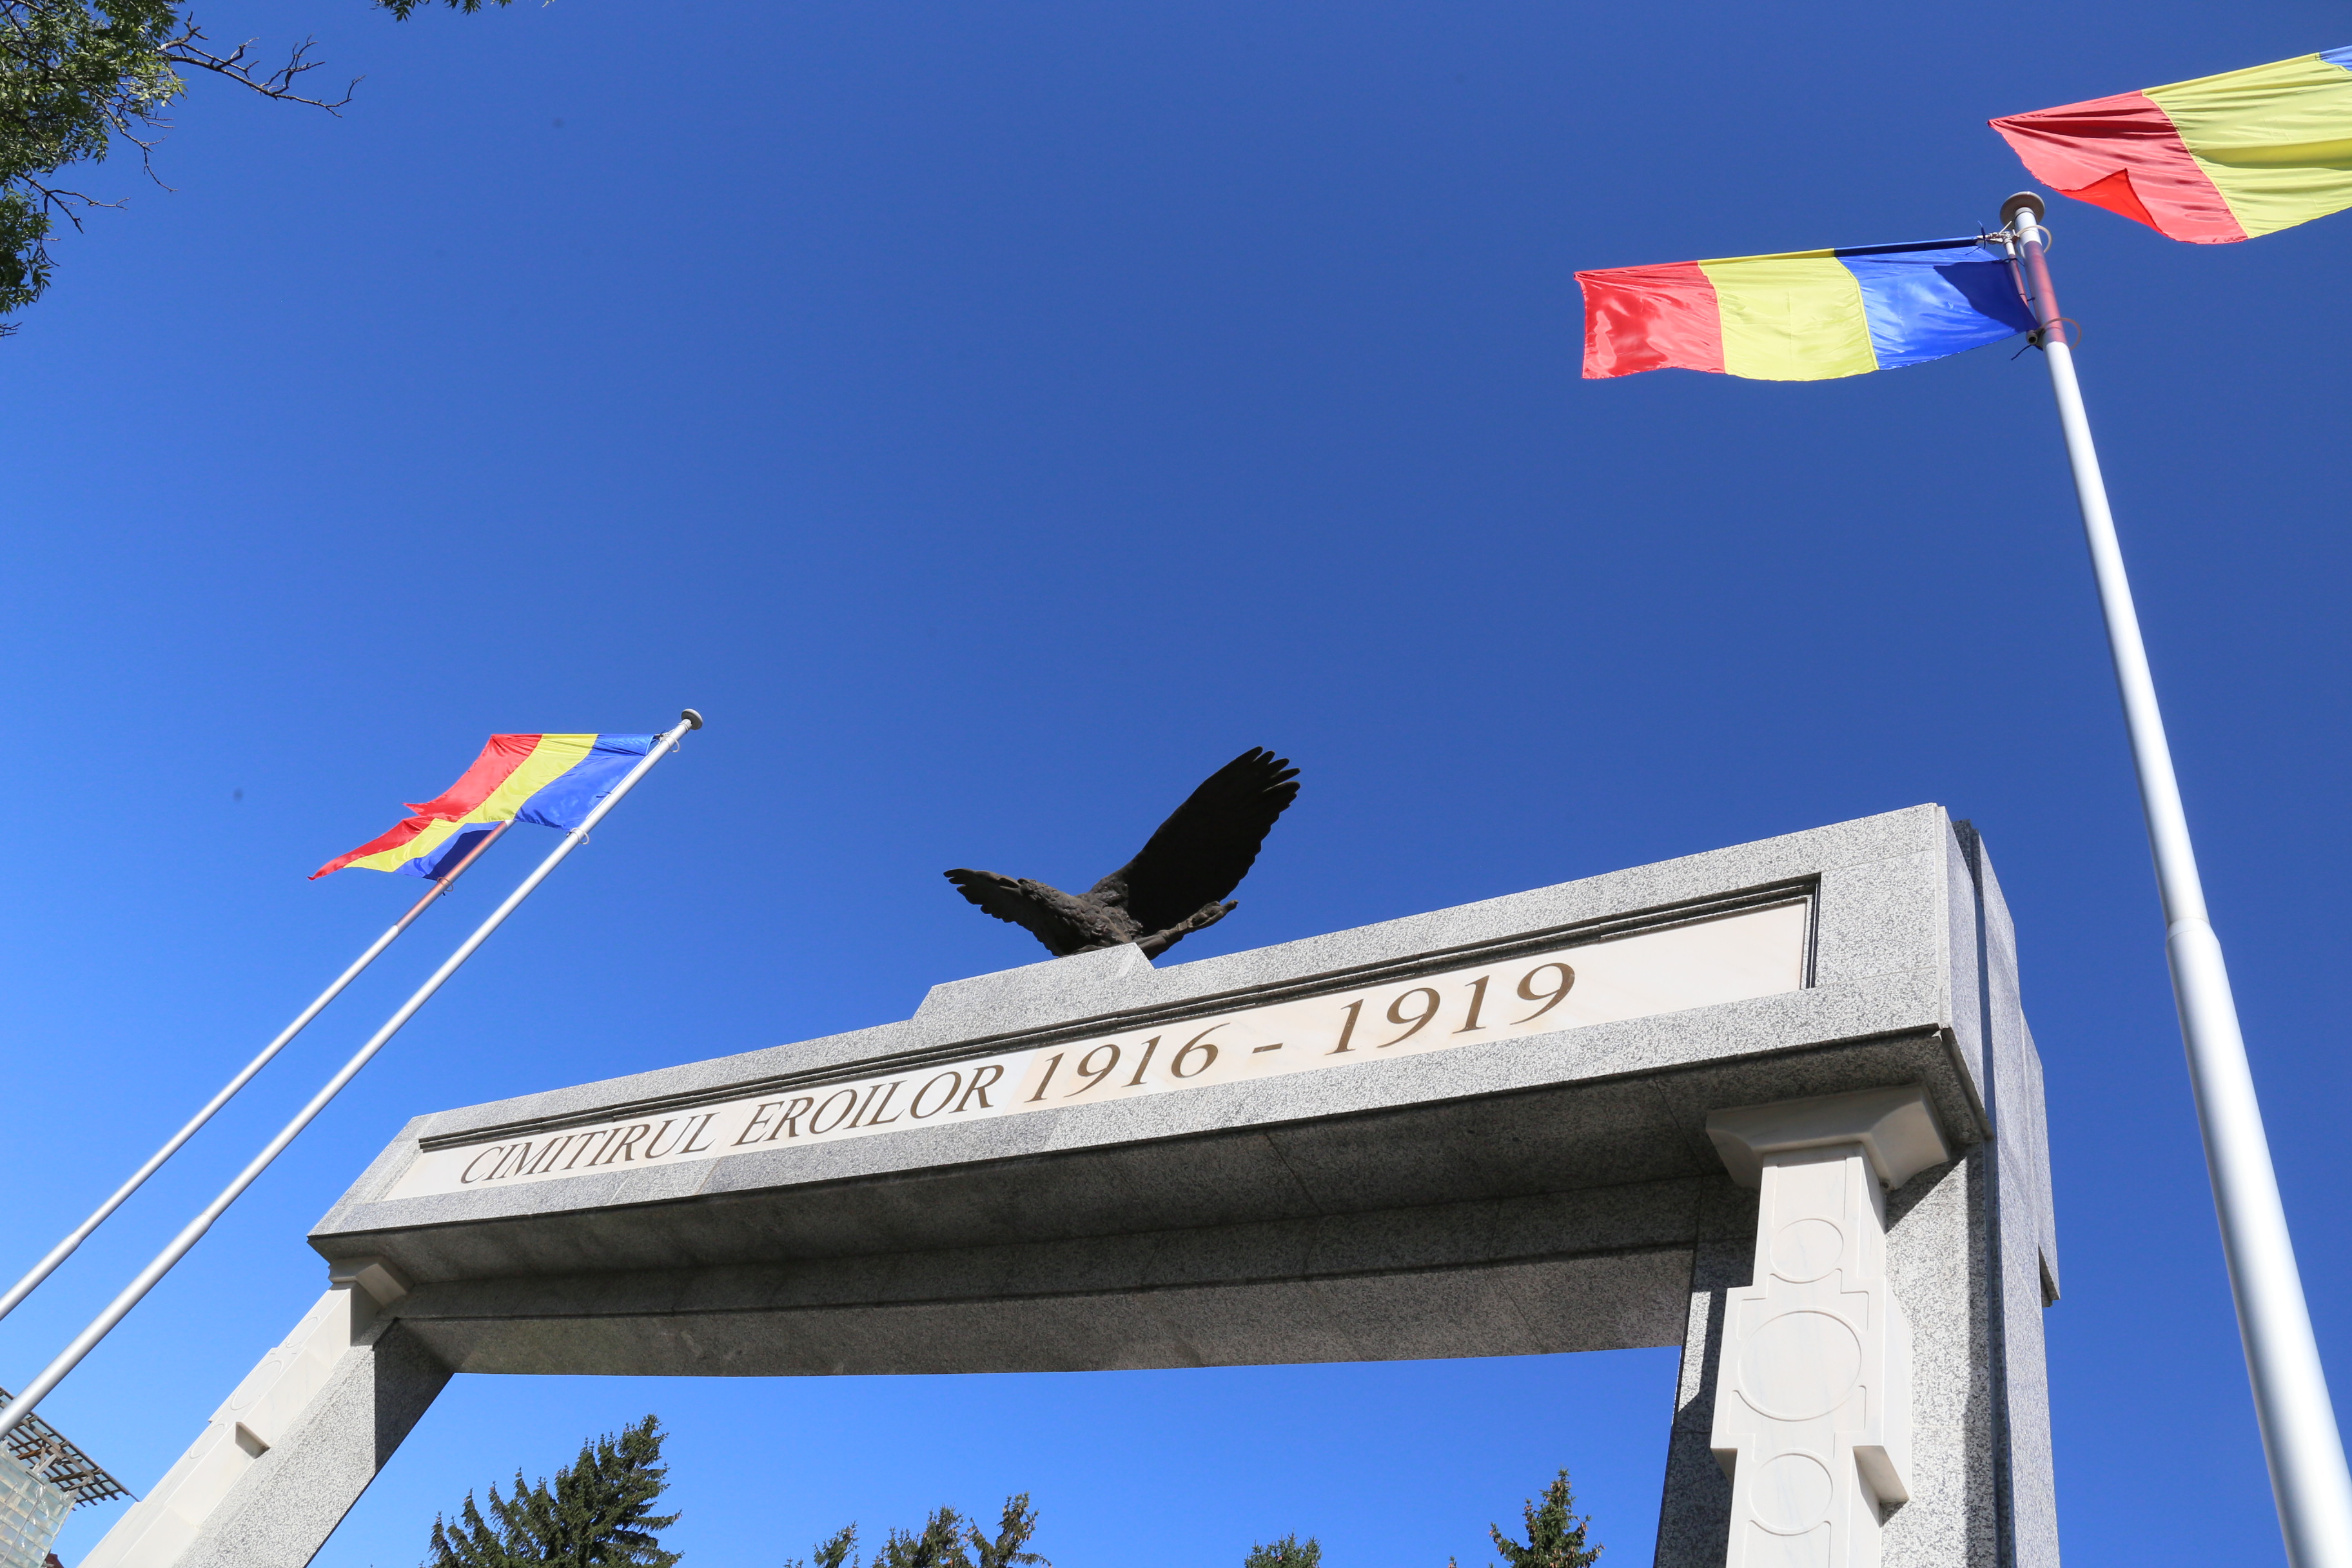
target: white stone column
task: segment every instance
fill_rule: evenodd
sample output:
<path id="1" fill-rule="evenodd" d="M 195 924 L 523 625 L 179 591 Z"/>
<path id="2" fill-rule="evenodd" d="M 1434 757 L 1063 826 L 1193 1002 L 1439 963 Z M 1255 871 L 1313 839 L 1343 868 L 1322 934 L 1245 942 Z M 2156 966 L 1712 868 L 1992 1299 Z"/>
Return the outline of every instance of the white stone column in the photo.
<path id="1" fill-rule="evenodd" d="M 1706 1128 L 1736 1182 L 1760 1189 L 1753 1284 L 1727 1292 L 1711 1446 L 1734 1490 L 1726 1568 L 1879 1568 L 1881 1524 L 1887 1510 L 1909 1499 L 1912 1370 L 1910 1324 L 1885 1279 L 1885 1191 L 1951 1156 L 1920 1089 L 1906 1086 L 1715 1112 Z"/>
<path id="2" fill-rule="evenodd" d="M 81 1562 L 80 1568 L 296 1568 L 307 1563 L 450 1375 L 446 1370 L 394 1339 L 400 1325 L 382 1310 L 407 1291 L 407 1283 L 380 1260 L 365 1259 L 331 1270 L 331 1284 L 282 1343 L 269 1352 L 213 1415 L 203 1435 Z"/>

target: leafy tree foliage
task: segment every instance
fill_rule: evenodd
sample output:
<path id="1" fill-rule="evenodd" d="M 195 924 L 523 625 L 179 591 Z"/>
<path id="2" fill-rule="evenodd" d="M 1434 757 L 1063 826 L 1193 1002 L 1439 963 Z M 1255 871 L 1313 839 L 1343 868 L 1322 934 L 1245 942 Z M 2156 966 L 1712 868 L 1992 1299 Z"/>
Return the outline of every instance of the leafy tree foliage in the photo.
<path id="1" fill-rule="evenodd" d="M 1294 1533 L 1271 1543 L 1255 1544 L 1245 1559 L 1244 1568 L 1318 1568 L 1321 1556 L 1320 1542 L 1312 1536 L 1302 1544 Z"/>
<path id="2" fill-rule="evenodd" d="M 1026 1492 L 1005 1500 L 996 1534 L 990 1536 L 975 1521 L 968 1521 L 946 1506 L 933 1511 L 919 1533 L 891 1530 L 869 1565 L 862 1565 L 855 1552 L 858 1533 L 854 1522 L 812 1550 L 814 1568 L 1051 1568 L 1047 1559 L 1025 1548 L 1035 1529 L 1037 1516 Z M 783 1568 L 809 1568 L 800 1560 L 790 1560 Z"/>
<path id="3" fill-rule="evenodd" d="M 548 1482 L 527 1485 L 518 1471 L 511 1498 L 501 1498 L 494 1486 L 488 1493 L 488 1521 L 469 1491 L 455 1524 L 436 1517 L 430 1539 L 431 1555 L 424 1568 L 673 1568 L 682 1554 L 661 1549 L 656 1532 L 676 1522 L 678 1514 L 655 1515 L 651 1510 L 667 1485 L 667 1469 L 659 1462 L 663 1437 L 656 1417 L 650 1415 L 616 1435 L 606 1434 L 584 1445 L 578 1458 Z M 826 1568 L 840 1568 L 838 1556 Z"/>
<path id="4" fill-rule="evenodd" d="M 265 96 L 335 110 L 349 101 L 350 90 L 332 100 L 308 95 L 299 79 L 315 68 L 307 39 L 275 71 L 262 68 L 245 43 L 225 51 L 215 50 L 182 0 L 0 0 L 0 315 L 11 314 L 36 300 L 49 283 L 53 266 L 47 244 L 60 216 L 79 230 L 85 208 L 119 205 L 58 183 L 56 176 L 73 165 L 102 162 L 120 142 L 136 149 L 152 175 L 149 155 L 169 125 L 165 110 L 187 89 L 182 68 L 193 68 L 225 77 Z M 371 4 L 404 19 L 428 0 L 370 0 Z M 483 0 L 446 0 L 456 10 L 477 12 Z M 0 322 L 0 336 L 15 329 Z"/>
<path id="5" fill-rule="evenodd" d="M 1505 1535 L 1498 1526 L 1490 1526 L 1490 1536 L 1510 1568 L 1590 1568 L 1600 1558 L 1602 1548 L 1596 1542 L 1588 1547 L 1586 1534 L 1590 1518 L 1576 1516 L 1568 1471 L 1562 1468 L 1539 1500 L 1528 1500 L 1522 1511 L 1528 1541 L 1523 1544 Z"/>

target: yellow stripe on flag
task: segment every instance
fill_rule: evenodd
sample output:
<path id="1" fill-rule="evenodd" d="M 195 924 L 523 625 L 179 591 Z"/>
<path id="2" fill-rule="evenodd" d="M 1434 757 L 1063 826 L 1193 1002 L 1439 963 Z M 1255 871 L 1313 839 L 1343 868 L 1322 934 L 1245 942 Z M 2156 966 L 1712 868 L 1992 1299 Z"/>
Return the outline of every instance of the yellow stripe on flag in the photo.
<path id="1" fill-rule="evenodd" d="M 460 824 L 452 821 L 436 819 L 431 822 L 414 837 L 392 848 L 350 861 L 351 867 L 389 872 L 419 858 L 432 853 L 460 829 Z"/>
<path id="2" fill-rule="evenodd" d="M 1699 261 L 1718 296 L 1725 371 L 1739 377 L 1780 380 L 1831 379 L 1878 369 L 1859 284 L 1853 273 L 1828 251 Z"/>
<path id="3" fill-rule="evenodd" d="M 469 823 L 495 822 L 511 817 L 531 796 L 589 755 L 598 736 L 594 734 L 542 734 L 533 751 L 465 820 Z"/>
<path id="4" fill-rule="evenodd" d="M 2352 71 L 2314 55 L 2145 90 L 2173 122 L 2184 144 L 2220 193 L 2249 237 L 2267 234 L 2352 206 Z"/>
<path id="5" fill-rule="evenodd" d="M 407 841 L 392 848 L 349 862 L 350 866 L 389 872 L 437 850 L 450 837 L 467 827 L 510 819 L 531 796 L 589 755 L 597 738 L 596 734 L 541 734 L 532 751 L 481 804 L 459 820 L 436 819 Z"/>

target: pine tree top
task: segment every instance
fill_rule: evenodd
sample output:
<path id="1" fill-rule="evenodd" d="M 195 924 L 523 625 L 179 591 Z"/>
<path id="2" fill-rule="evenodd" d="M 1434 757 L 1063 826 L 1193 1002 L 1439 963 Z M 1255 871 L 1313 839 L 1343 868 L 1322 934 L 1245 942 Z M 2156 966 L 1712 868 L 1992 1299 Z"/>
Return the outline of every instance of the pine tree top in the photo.
<path id="1" fill-rule="evenodd" d="M 577 1459 L 548 1480 L 527 1484 L 518 1471 L 511 1498 L 502 1498 L 495 1486 L 488 1490 L 488 1521 L 469 1491 L 455 1525 L 436 1516 L 425 1568 L 675 1568 L 682 1554 L 662 1549 L 656 1532 L 677 1522 L 679 1514 L 655 1515 L 652 1509 L 667 1485 L 667 1468 L 659 1463 L 663 1438 L 656 1416 L 651 1415 L 617 1434 L 604 1434 L 584 1445 Z"/>
<path id="2" fill-rule="evenodd" d="M 1522 1511 L 1528 1540 L 1523 1544 L 1505 1535 L 1498 1526 L 1490 1526 L 1490 1536 L 1510 1568 L 1591 1568 L 1603 1550 L 1598 1542 L 1587 1546 L 1588 1516 L 1576 1516 L 1568 1471 L 1563 1468 L 1544 1492 L 1541 1500 L 1528 1500 Z M 1456 1568 L 1451 1560 L 1447 1568 Z"/>
<path id="3" fill-rule="evenodd" d="M 1047 1559 L 1024 1548 L 1036 1529 L 1037 1513 L 1025 1491 L 1005 1500 L 996 1533 L 992 1537 L 974 1521 L 964 1520 L 953 1508 L 942 1507 L 933 1512 L 919 1533 L 891 1530 L 868 1568 L 1052 1568 Z M 814 1568 L 862 1568 L 855 1551 L 859 1532 L 854 1522 L 813 1548 Z M 782 1568 L 808 1568 L 800 1559 L 787 1560 Z"/>
<path id="4" fill-rule="evenodd" d="M 1244 1561 L 1244 1568 L 1318 1568 L 1322 1550 L 1318 1538 L 1310 1537 L 1302 1543 L 1294 1532 L 1274 1542 L 1255 1544 Z"/>

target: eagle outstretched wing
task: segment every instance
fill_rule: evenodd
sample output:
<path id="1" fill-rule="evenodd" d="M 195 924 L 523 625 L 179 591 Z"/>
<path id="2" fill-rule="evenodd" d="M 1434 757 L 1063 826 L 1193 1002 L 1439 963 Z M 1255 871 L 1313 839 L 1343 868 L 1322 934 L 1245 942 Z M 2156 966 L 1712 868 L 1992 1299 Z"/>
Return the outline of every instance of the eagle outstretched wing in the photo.
<path id="1" fill-rule="evenodd" d="M 1208 778 L 1171 815 L 1129 863 L 1097 886 L 1099 892 L 1111 892 L 1115 884 L 1124 884 L 1126 910 L 1149 932 L 1165 930 L 1231 893 L 1250 869 L 1272 825 L 1298 795 L 1297 769 L 1261 747 L 1240 755 Z"/>
<path id="2" fill-rule="evenodd" d="M 1067 898 L 1055 889 L 1036 882 L 970 868 L 955 868 L 943 873 L 967 900 L 998 920 L 1023 926 L 1058 955 L 1071 951 L 1081 934 L 1053 908 L 1050 900 Z"/>

